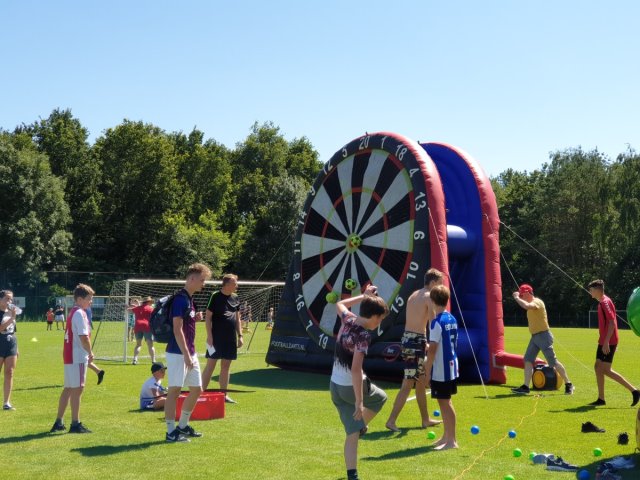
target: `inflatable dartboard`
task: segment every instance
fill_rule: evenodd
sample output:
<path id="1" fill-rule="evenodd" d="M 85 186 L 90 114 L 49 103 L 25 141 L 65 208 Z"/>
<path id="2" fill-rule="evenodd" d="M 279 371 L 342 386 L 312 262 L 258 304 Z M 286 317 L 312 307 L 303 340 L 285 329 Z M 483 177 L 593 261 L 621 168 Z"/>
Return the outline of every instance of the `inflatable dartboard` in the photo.
<path id="1" fill-rule="evenodd" d="M 325 164 L 312 187 L 300 216 L 296 234 L 291 278 L 295 307 L 305 332 L 324 350 L 333 350 L 335 334 L 339 325 L 335 305 L 335 300 L 359 294 L 370 284 L 376 285 L 380 296 L 387 300 L 391 312 L 374 335 L 374 341 L 393 325 L 404 322 L 404 307 L 410 294 L 422 286 L 424 274 L 431 266 L 447 272 L 446 224 L 443 193 L 438 172 L 424 149 L 417 143 L 401 135 L 382 132 L 362 136 L 345 145 Z"/>

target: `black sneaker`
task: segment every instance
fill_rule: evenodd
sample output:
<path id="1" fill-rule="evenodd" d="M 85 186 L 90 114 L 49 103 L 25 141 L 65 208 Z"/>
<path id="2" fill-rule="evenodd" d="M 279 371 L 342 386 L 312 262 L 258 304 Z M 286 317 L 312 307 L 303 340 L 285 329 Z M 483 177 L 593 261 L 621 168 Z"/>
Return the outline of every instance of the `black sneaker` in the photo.
<path id="1" fill-rule="evenodd" d="M 78 433 L 82 434 L 87 433 L 92 433 L 92 431 L 85 426 L 80 422 L 77 423 L 73 424 L 72 424 L 69 429 L 69 433 Z"/>
<path id="2" fill-rule="evenodd" d="M 553 471 L 570 472 L 574 472 L 578 470 L 578 466 L 569 464 L 560 457 L 551 459 L 550 457 L 547 461 L 547 470 Z"/>
<path id="3" fill-rule="evenodd" d="M 633 390 L 632 393 L 632 402 L 631 406 L 635 406 L 640 400 L 640 391 L 638 390 Z"/>
<path id="4" fill-rule="evenodd" d="M 565 385 L 565 394 L 567 395 L 571 395 L 574 393 L 575 389 L 574 385 L 572 383 L 568 383 L 566 384 Z"/>
<path id="5" fill-rule="evenodd" d="M 581 429 L 582 433 L 604 433 L 605 429 L 600 428 L 593 424 L 593 423 L 589 421 L 582 424 L 582 428 Z"/>
<path id="6" fill-rule="evenodd" d="M 191 441 L 188 438 L 181 434 L 179 428 L 175 428 L 171 433 L 167 433 L 165 438 L 166 442 L 173 443 L 186 443 Z"/>
<path id="7" fill-rule="evenodd" d="M 53 425 L 51 429 L 50 428 L 50 433 L 60 432 L 62 431 L 66 431 L 66 426 L 61 422 L 57 422 L 56 420 Z"/>
<path id="8" fill-rule="evenodd" d="M 522 395 L 526 395 L 530 393 L 530 389 L 528 386 L 524 385 L 521 386 L 517 388 L 513 388 L 512 391 L 514 393 Z"/>
<path id="9" fill-rule="evenodd" d="M 186 437 L 198 438 L 203 436 L 203 434 L 194 430 L 190 425 L 181 428 L 180 426 L 176 427 L 176 430 L 181 434 Z"/>
<path id="10" fill-rule="evenodd" d="M 598 398 L 597 400 L 588 404 L 588 406 L 602 406 L 606 405 L 606 401 L 602 399 Z"/>
<path id="11" fill-rule="evenodd" d="M 100 370 L 97 375 L 98 375 L 98 379 L 97 383 L 99 386 L 102 382 L 104 378 L 105 372 L 104 370 Z"/>

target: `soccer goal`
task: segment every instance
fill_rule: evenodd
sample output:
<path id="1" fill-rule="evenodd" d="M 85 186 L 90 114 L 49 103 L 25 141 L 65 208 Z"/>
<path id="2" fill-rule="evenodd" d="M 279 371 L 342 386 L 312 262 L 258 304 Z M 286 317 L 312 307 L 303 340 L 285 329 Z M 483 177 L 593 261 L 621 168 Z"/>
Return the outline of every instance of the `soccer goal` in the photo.
<path id="1" fill-rule="evenodd" d="M 128 307 L 130 299 L 140 299 L 149 296 L 156 300 L 165 296 L 172 294 L 184 286 L 184 280 L 129 279 L 115 282 L 111 289 L 110 295 L 106 299 L 101 317 L 94 319 L 92 337 L 94 354 L 98 359 L 127 361 L 128 356 L 132 356 L 135 340 L 130 341 L 128 334 Z M 246 312 L 251 312 L 250 318 L 252 322 L 268 322 L 270 307 L 276 312 L 285 282 L 239 281 L 237 291 L 241 304 L 241 316 L 247 317 Z M 212 293 L 221 288 L 222 281 L 207 281 L 203 290 L 194 295 L 194 301 L 198 310 L 204 312 Z M 143 346 L 141 353 L 146 351 L 147 347 Z M 202 351 L 204 348 L 204 339 L 196 340 L 202 340 Z"/>

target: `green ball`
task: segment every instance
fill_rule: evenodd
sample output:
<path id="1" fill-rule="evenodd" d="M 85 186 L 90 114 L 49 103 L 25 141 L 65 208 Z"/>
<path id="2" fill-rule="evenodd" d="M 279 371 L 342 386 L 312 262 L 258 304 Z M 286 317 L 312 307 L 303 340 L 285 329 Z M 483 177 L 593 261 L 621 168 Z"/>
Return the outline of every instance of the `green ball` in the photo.
<path id="1" fill-rule="evenodd" d="M 517 458 L 522 456 L 522 450 L 519 448 L 517 448 L 513 450 L 513 456 Z"/>
<path id="2" fill-rule="evenodd" d="M 429 439 L 435 439 L 436 437 L 436 433 L 433 431 L 429 431 L 427 435 Z"/>
<path id="3" fill-rule="evenodd" d="M 533 460 L 533 458 L 538 454 L 535 452 L 530 452 L 529 455 L 529 459 L 532 460 Z"/>
<path id="4" fill-rule="evenodd" d="M 636 287 L 629 298 L 627 306 L 627 319 L 631 329 L 633 330 L 636 335 L 640 336 L 640 287 Z"/>
<path id="5" fill-rule="evenodd" d="M 345 281 L 345 288 L 350 291 L 354 290 L 358 285 L 357 281 L 354 279 L 350 278 L 346 280 Z"/>
<path id="6" fill-rule="evenodd" d="M 515 480 L 514 476 L 509 474 L 504 477 L 504 480 Z"/>
<path id="7" fill-rule="evenodd" d="M 327 303 L 334 304 L 338 302 L 339 297 L 337 293 L 332 291 L 326 294 L 325 298 L 327 302 Z"/>
<path id="8" fill-rule="evenodd" d="M 602 455 L 602 453 L 603 453 L 601 448 L 597 448 L 596 446 L 593 451 L 594 456 L 598 457 Z"/>

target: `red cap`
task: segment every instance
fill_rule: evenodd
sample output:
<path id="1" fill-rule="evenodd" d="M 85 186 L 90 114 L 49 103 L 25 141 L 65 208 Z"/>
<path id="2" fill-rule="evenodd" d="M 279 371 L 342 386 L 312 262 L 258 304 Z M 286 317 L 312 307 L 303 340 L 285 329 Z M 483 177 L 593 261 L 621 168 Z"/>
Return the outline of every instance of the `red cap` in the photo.
<path id="1" fill-rule="evenodd" d="M 519 288 L 519 294 L 521 295 L 526 293 L 530 293 L 533 294 L 533 289 L 531 285 L 527 284 L 521 284 Z"/>

